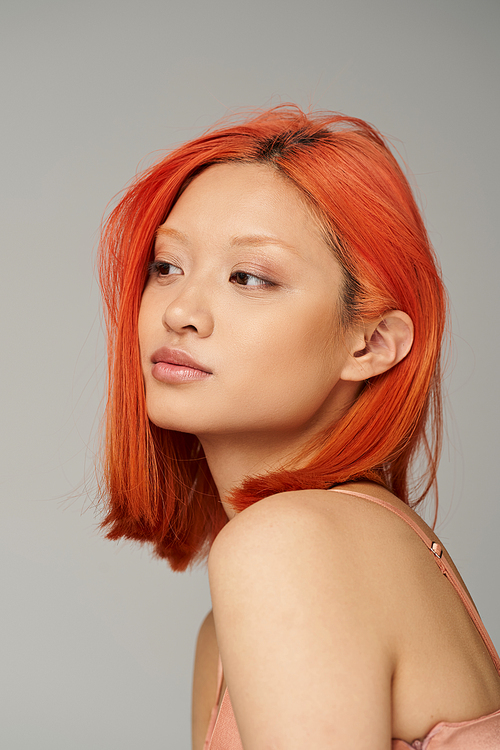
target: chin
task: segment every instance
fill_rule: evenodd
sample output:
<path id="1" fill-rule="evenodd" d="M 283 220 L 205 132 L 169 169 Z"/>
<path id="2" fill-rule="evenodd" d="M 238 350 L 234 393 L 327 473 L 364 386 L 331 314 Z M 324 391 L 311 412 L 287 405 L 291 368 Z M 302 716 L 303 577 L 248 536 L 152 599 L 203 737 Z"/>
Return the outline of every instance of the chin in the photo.
<path id="1" fill-rule="evenodd" d="M 151 423 L 160 429 L 183 433 L 196 435 L 207 430 L 211 432 L 210 425 L 204 424 L 199 415 L 194 418 L 185 411 L 180 416 L 171 410 L 166 414 L 164 409 L 160 410 L 147 408 L 148 416 Z M 211 425 L 213 429 L 213 421 Z"/>

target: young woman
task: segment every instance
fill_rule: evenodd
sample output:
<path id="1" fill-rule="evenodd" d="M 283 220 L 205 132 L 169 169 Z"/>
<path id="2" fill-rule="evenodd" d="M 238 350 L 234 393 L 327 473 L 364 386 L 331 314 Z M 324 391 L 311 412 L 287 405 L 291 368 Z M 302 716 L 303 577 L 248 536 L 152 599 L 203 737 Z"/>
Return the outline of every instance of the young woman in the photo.
<path id="1" fill-rule="evenodd" d="M 334 114 L 306 115 L 294 107 L 279 107 L 185 143 L 137 179 L 107 220 L 101 245 L 101 278 L 109 325 L 109 391 L 105 464 L 106 525 L 108 537 L 148 541 L 178 571 L 208 552 L 213 610 L 201 626 L 196 653 L 193 701 L 193 750 L 296 750 L 402 750 L 406 748 L 500 748 L 500 661 L 454 566 L 434 534 L 412 509 L 434 488 L 441 432 L 440 358 L 447 302 L 435 258 L 406 178 L 378 131 L 363 121 Z M 421 477 L 412 473 L 412 460 L 418 456 Z"/>

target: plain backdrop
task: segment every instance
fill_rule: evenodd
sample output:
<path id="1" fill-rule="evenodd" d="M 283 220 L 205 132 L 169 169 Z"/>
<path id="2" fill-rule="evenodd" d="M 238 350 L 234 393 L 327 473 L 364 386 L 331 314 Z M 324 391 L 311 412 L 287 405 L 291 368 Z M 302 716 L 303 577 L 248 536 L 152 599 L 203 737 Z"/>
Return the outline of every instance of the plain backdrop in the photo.
<path id="1" fill-rule="evenodd" d="M 499 286 L 499 61 L 500 3 L 496 0 L 264 0 L 243 3 L 236 0 L 119 0 L 3 0 L 0 6 L 2 195 L 0 203 L 2 239 L 2 403 L 1 486 L 0 747 L 9 750 L 140 750 L 189 748 L 190 687 L 195 633 L 210 604 L 205 570 L 174 575 L 145 548 L 105 541 L 97 534 L 92 469 L 104 373 L 104 349 L 94 268 L 97 231 L 106 206 L 136 172 L 176 144 L 194 136 L 235 108 L 292 102 L 366 118 L 388 135 L 410 167 L 452 301 L 453 349 L 447 378 L 448 432 L 440 473 L 441 511 L 437 530 L 464 576 L 493 639 L 500 646 L 498 441 L 500 356 L 497 333 Z"/>

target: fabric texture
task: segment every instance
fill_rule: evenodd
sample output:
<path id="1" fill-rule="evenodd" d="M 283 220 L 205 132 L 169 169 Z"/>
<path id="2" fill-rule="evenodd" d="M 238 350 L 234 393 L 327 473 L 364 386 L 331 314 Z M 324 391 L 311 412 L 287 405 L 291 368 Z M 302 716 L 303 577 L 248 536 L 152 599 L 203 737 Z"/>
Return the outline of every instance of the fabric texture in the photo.
<path id="1" fill-rule="evenodd" d="M 442 722 L 433 727 L 425 737 L 410 744 L 402 740 L 392 739 L 392 750 L 500 750 L 500 709 L 493 713 L 476 719 L 456 723 Z M 500 659 L 472 601 L 449 565 L 442 555 L 442 550 L 437 540 L 433 540 L 410 518 L 403 512 L 389 503 L 369 495 L 339 488 L 333 488 L 332 490 L 364 499 L 381 506 L 402 518 L 418 535 L 430 551 L 442 573 L 448 578 L 460 597 L 483 639 L 498 672 L 500 675 Z M 219 658 L 218 688 L 215 705 L 213 709 L 203 750 L 243 750 L 241 740 L 227 689 L 220 702 L 223 677 L 222 666 Z"/>

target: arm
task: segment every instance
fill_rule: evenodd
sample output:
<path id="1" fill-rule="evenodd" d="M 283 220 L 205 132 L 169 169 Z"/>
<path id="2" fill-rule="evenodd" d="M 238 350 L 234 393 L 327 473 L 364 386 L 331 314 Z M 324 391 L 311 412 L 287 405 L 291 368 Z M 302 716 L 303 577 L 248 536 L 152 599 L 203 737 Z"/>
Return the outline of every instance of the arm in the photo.
<path id="1" fill-rule="evenodd" d="M 218 641 L 235 716 L 245 750 L 304 750 L 389 749 L 391 739 L 391 683 L 394 661 L 385 627 L 385 615 L 379 615 L 379 600 L 363 561 L 353 558 L 349 530 L 324 502 L 304 501 L 303 492 L 294 492 L 263 500 L 236 517 L 221 531 L 210 553 L 209 572 Z"/>
<path id="2" fill-rule="evenodd" d="M 213 616 L 210 611 L 201 626 L 197 640 L 193 681 L 192 710 L 192 750 L 202 750 L 212 709 L 216 698 L 218 657 L 218 653 Z"/>

